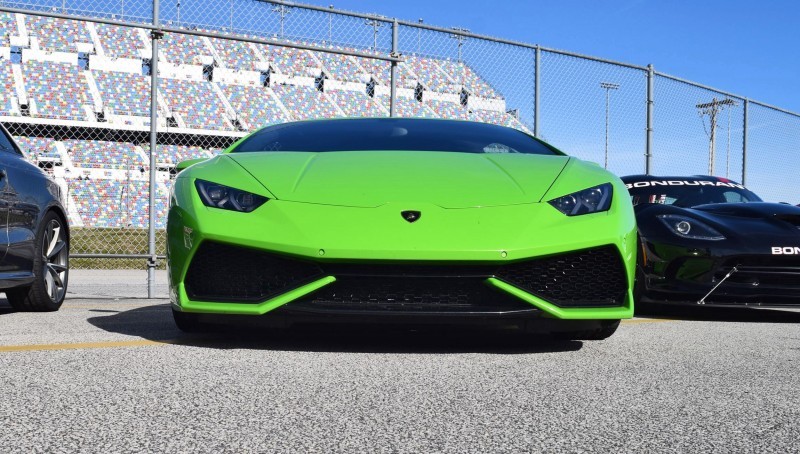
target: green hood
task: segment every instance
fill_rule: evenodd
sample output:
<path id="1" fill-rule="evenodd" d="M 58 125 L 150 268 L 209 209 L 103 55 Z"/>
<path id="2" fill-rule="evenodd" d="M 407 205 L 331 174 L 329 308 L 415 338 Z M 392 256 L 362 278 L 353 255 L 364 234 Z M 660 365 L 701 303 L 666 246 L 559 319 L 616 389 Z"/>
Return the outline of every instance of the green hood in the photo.
<path id="1" fill-rule="evenodd" d="M 390 202 L 407 202 L 424 201 L 446 208 L 458 208 L 507 205 L 539 202 L 570 159 L 566 156 L 479 154 L 442 152 L 369 151 L 315 153 L 297 152 L 276 152 L 232 153 L 225 155 L 238 163 L 280 200 L 360 207 L 374 207 Z"/>

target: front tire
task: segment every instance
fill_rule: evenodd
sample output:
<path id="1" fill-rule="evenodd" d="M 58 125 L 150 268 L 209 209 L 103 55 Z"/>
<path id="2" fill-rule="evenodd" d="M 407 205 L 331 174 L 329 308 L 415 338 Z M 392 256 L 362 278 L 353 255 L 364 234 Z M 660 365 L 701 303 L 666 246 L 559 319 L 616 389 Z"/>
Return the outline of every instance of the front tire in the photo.
<path id="1" fill-rule="evenodd" d="M 204 325 L 200 322 L 198 314 L 178 311 L 172 309 L 173 318 L 179 330 L 188 333 L 198 333 L 204 331 Z"/>
<path id="2" fill-rule="evenodd" d="M 601 322 L 601 326 L 595 329 L 558 333 L 556 334 L 555 338 L 562 340 L 602 340 L 606 339 L 615 333 L 620 324 L 620 320 L 607 320 Z"/>
<path id="3" fill-rule="evenodd" d="M 31 311 L 36 312 L 57 311 L 63 303 L 66 293 L 69 269 L 68 263 L 69 255 L 69 240 L 66 227 L 60 217 L 55 212 L 49 212 L 44 216 L 35 240 L 35 248 L 33 264 L 34 276 L 34 282 L 29 286 L 6 290 L 8 302 L 16 311 Z"/>

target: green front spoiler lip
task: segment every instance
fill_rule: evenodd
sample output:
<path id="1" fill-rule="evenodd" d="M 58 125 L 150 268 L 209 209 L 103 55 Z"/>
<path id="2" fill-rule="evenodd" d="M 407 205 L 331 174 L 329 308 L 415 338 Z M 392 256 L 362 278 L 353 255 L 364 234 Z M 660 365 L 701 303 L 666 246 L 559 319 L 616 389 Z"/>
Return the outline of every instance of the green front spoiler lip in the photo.
<path id="1" fill-rule="evenodd" d="M 179 287 L 181 305 L 172 304 L 174 308 L 181 311 L 197 313 L 231 314 L 242 315 L 262 315 L 267 313 L 317 290 L 336 281 L 335 277 L 327 276 L 259 303 L 226 303 L 189 300 L 182 282 Z M 632 318 L 633 314 L 630 291 L 627 297 L 625 306 L 614 307 L 586 308 L 588 307 L 563 308 L 537 297 L 501 280 L 494 278 L 487 278 L 486 283 L 521 299 L 539 309 L 547 315 L 559 319 L 580 320 Z"/>

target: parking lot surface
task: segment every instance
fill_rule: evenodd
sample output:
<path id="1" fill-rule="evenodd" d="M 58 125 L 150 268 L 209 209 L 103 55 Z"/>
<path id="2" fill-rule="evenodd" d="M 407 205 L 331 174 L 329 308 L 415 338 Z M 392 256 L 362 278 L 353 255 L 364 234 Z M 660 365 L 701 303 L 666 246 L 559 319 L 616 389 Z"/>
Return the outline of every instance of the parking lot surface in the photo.
<path id="1" fill-rule="evenodd" d="M 186 335 L 175 329 L 166 298 L 166 274 L 158 272 L 157 299 L 147 299 L 144 271 L 72 271 L 67 301 L 58 313 L 14 313 L 0 297 L 0 452 L 556 452 L 800 452 L 800 312 L 768 310 L 687 310 L 655 313 L 624 322 L 614 337 L 600 342 L 550 342 L 502 330 L 339 327 L 299 327 L 279 336 L 255 331 L 226 331 L 202 335 Z"/>

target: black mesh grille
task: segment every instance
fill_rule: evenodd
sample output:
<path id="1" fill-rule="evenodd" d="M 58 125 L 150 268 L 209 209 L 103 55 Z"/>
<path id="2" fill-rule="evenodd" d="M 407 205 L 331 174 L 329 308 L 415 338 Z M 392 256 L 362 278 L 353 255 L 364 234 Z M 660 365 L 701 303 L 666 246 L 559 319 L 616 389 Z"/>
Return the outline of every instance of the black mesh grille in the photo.
<path id="1" fill-rule="evenodd" d="M 730 269 L 734 266 L 763 267 L 767 268 L 790 267 L 800 268 L 800 255 L 743 255 L 726 258 L 723 267 Z"/>
<path id="2" fill-rule="evenodd" d="M 734 265 L 738 270 L 728 278 L 723 285 L 731 283 L 746 284 L 761 289 L 771 287 L 789 289 L 800 289 L 800 256 L 794 255 L 745 255 L 727 258 L 720 268 L 714 272 L 714 281 L 719 283 L 732 269 Z"/>
<path id="3" fill-rule="evenodd" d="M 764 267 L 738 266 L 737 271 L 729 276 L 725 283 L 730 283 L 745 284 L 760 288 L 769 287 L 800 289 L 800 267 Z M 727 267 L 721 269 L 714 274 L 714 281 L 719 283 L 731 271 L 732 267 Z"/>
<path id="4" fill-rule="evenodd" d="M 344 277 L 299 301 L 292 303 L 292 307 L 305 307 L 319 309 L 330 309 L 356 311 L 458 312 L 499 312 L 535 309 L 531 305 L 503 292 L 491 288 L 485 284 L 485 279 L 478 278 L 438 277 Z"/>
<path id="5" fill-rule="evenodd" d="M 244 301 L 257 302 L 299 286 L 321 275 L 321 271 L 316 264 L 282 257 L 251 249 L 210 242 L 205 242 L 200 247 L 193 258 L 185 280 L 186 291 L 190 298 L 211 301 Z"/>
<path id="6" fill-rule="evenodd" d="M 501 267 L 497 277 L 509 283 L 557 305 L 570 307 L 591 306 L 617 306 L 623 303 L 628 288 L 624 265 L 618 251 L 612 246 L 597 248 L 516 263 Z"/>

